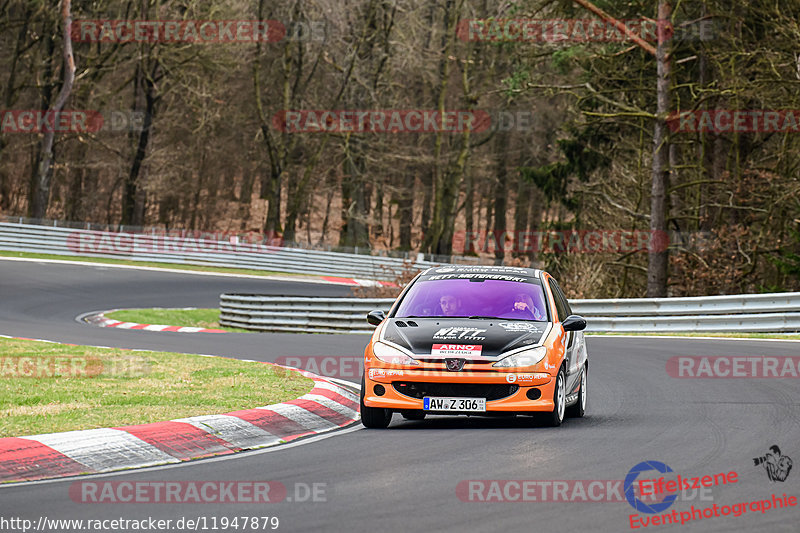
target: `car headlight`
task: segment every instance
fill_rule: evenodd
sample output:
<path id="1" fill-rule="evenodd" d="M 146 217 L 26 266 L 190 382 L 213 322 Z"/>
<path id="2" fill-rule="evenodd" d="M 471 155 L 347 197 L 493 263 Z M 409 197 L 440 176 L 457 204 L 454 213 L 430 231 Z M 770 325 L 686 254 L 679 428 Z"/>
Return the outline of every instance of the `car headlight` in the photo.
<path id="1" fill-rule="evenodd" d="M 375 357 L 382 361 L 390 364 L 403 365 L 419 365 L 419 362 L 403 352 L 389 345 L 377 341 L 373 346 L 373 353 Z"/>
<path id="2" fill-rule="evenodd" d="M 493 367 L 506 368 L 514 368 L 534 366 L 542 360 L 547 355 L 547 350 L 543 345 L 529 350 L 525 350 L 508 356 L 492 365 Z"/>

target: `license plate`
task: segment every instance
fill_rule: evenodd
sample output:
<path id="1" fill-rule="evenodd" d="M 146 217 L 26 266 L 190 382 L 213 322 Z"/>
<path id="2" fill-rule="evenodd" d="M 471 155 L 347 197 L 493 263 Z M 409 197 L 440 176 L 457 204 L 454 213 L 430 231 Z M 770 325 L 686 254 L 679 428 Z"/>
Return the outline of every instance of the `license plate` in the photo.
<path id="1" fill-rule="evenodd" d="M 455 411 L 478 412 L 486 412 L 486 402 L 485 398 L 437 397 L 423 397 L 423 410 L 430 411 Z"/>

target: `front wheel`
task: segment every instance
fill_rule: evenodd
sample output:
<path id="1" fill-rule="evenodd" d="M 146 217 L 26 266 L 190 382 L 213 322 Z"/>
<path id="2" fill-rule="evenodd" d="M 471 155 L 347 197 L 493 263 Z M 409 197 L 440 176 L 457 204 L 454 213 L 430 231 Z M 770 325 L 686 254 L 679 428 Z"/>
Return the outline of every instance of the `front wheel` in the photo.
<path id="1" fill-rule="evenodd" d="M 554 393 L 554 410 L 546 415 L 546 421 L 549 426 L 556 427 L 560 426 L 564 420 L 565 412 L 565 390 L 566 386 L 565 381 L 565 376 L 563 366 L 557 376 Z"/>
<path id="2" fill-rule="evenodd" d="M 581 377 L 580 388 L 578 392 L 579 398 L 577 403 L 567 408 L 567 416 L 578 418 L 584 417 L 587 400 L 587 379 L 588 367 L 584 367 L 583 372 Z"/>
<path id="3" fill-rule="evenodd" d="M 362 375 L 361 385 L 360 404 L 360 415 L 362 424 L 367 428 L 383 429 L 388 427 L 392 418 L 392 414 L 391 410 L 383 408 L 375 408 L 364 405 L 365 389 L 365 379 Z"/>

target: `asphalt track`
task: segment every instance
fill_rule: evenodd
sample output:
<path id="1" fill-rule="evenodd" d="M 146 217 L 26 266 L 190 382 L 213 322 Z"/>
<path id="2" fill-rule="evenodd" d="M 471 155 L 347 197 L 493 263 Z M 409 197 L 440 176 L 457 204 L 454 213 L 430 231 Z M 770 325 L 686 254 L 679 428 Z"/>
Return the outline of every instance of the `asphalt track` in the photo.
<path id="1" fill-rule="evenodd" d="M 752 458 L 763 455 L 773 443 L 796 462 L 800 460 L 800 390 L 797 379 L 674 379 L 665 370 L 666 361 L 674 355 L 800 355 L 800 343 L 687 339 L 591 337 L 587 340 L 590 358 L 589 401 L 586 419 L 568 419 L 561 428 L 539 427 L 528 419 L 436 418 L 410 423 L 396 415 L 389 430 L 356 430 L 297 446 L 245 453 L 220 460 L 195 461 L 181 466 L 112 474 L 92 481 L 274 480 L 288 486 L 290 499 L 303 487 L 324 483 L 325 497 L 314 503 L 291 501 L 269 504 L 89 504 L 72 502 L 68 490 L 74 479 L 0 488 L 0 518 L 53 519 L 172 519 L 205 517 L 210 531 L 211 517 L 279 517 L 279 531 L 631 531 L 629 517 L 635 510 L 626 502 L 496 502 L 462 501 L 455 490 L 461 480 L 622 480 L 633 466 L 645 460 L 664 462 L 681 475 L 689 477 L 735 471 L 739 482 L 714 489 L 710 495 L 677 501 L 667 512 L 768 499 L 772 494 L 800 496 L 800 466 L 796 466 L 785 482 L 770 482 L 763 467 L 754 466 Z M 347 287 L 151 272 L 97 267 L 0 261 L 0 334 L 75 343 L 200 353 L 264 360 L 290 355 L 326 355 L 350 357 L 361 354 L 368 337 L 353 335 L 219 334 L 180 334 L 95 328 L 73 320 L 79 313 L 118 307 L 214 307 L 221 292 L 232 291 L 303 295 L 348 295 Z M 684 525 L 650 526 L 646 530 L 735 531 L 800 531 L 800 507 L 748 512 L 738 517 L 707 518 Z"/>

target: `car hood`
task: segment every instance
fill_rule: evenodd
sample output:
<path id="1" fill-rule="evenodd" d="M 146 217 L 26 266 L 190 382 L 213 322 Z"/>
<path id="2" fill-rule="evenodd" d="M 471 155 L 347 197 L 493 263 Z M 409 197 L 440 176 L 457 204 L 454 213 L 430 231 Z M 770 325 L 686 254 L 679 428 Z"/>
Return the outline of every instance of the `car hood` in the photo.
<path id="1" fill-rule="evenodd" d="M 551 326 L 549 322 L 518 321 L 502 319 L 438 319 L 429 318 L 399 319 L 389 318 L 386 324 L 381 338 L 409 350 L 421 359 L 441 360 L 447 357 L 464 357 L 468 359 L 485 358 L 494 358 L 508 351 L 526 346 L 537 346 Z"/>

